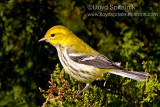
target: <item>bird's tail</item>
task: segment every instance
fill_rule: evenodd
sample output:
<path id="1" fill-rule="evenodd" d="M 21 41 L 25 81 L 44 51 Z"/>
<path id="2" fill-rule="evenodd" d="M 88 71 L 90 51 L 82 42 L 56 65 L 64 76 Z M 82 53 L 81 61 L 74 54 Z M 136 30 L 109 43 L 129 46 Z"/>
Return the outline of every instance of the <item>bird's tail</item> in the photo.
<path id="1" fill-rule="evenodd" d="M 145 80 L 149 75 L 148 74 L 144 72 L 132 71 L 128 71 L 124 70 L 126 71 L 120 70 L 116 70 L 112 71 L 109 71 L 109 73 L 111 73 L 117 75 L 122 76 L 136 80 L 141 81 L 145 81 Z M 106 73 L 107 73 L 107 72 L 103 72 Z"/>

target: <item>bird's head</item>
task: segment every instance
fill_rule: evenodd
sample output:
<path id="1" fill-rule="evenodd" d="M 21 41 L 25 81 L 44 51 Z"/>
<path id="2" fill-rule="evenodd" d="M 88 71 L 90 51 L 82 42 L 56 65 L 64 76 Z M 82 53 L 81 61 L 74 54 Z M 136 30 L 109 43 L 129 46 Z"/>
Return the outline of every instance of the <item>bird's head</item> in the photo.
<path id="1" fill-rule="evenodd" d="M 60 44 L 62 45 L 66 45 L 67 41 L 65 40 L 70 40 L 70 38 L 74 37 L 74 34 L 67 28 L 61 25 L 56 25 L 58 26 L 54 26 L 48 30 L 44 37 L 37 42 L 45 41 L 48 42 L 54 46 L 56 46 Z"/>
<path id="2" fill-rule="evenodd" d="M 54 26 L 48 30 L 44 37 L 37 42 L 45 41 L 48 42 L 57 48 L 60 46 L 67 48 L 71 49 L 69 50 L 71 51 L 79 53 L 92 54 L 98 54 L 98 53 L 83 41 L 80 39 L 75 35 L 67 28 L 61 25 L 56 25 L 58 26 Z"/>

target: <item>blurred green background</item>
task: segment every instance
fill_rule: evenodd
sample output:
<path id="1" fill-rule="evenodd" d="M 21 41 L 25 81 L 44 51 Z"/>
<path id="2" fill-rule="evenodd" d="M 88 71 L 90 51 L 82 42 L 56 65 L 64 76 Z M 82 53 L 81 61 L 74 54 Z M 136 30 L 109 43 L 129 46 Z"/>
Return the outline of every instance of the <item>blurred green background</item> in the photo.
<path id="1" fill-rule="evenodd" d="M 0 69 L 0 106 L 10 107 L 11 106 L 27 106 L 25 107 L 41 106 L 45 100 L 38 88 L 47 89 L 50 76 L 53 72 L 57 63 L 60 63 L 58 59 L 56 49 L 47 43 L 38 43 L 38 40 L 43 37 L 48 29 L 55 25 L 64 25 L 74 32 L 78 37 L 82 39 L 92 47 L 112 60 L 116 62 L 121 62 L 123 67 L 130 70 L 144 71 L 151 74 L 152 78 L 148 82 L 131 84 L 130 86 L 133 87 L 137 85 L 139 90 L 135 91 L 135 87 L 130 89 L 130 97 L 125 97 L 121 96 L 123 92 L 118 85 L 126 83 L 127 79 L 113 75 L 108 75 L 107 80 L 108 87 L 103 88 L 103 90 L 107 89 L 114 90 L 118 90 L 118 97 L 113 97 L 114 93 L 110 93 L 110 99 L 103 99 L 103 103 L 98 106 L 103 106 L 110 103 L 110 106 L 135 103 L 144 103 L 148 106 L 156 106 L 160 105 L 160 77 L 159 79 L 160 71 L 160 11 L 160 0 L 119 0 L 87 0 L 89 1 L 81 0 L 9 0 L 1 0 L 0 3 Z M 155 13 L 159 16 L 133 17 L 126 16 L 116 17 L 108 17 L 88 16 L 89 13 L 100 13 L 98 12 L 109 13 L 149 13 Z M 135 6 L 135 10 L 102 10 L 104 11 L 93 9 L 89 10 L 87 7 L 89 4 L 103 6 L 112 4 L 116 6 L 123 5 L 129 5 L 131 4 Z M 138 97 L 132 98 L 132 94 L 137 92 L 147 93 L 142 96 L 138 95 Z M 140 87 L 142 83 L 144 87 Z M 97 100 L 98 104 L 101 100 Z M 75 105 L 77 103 L 71 103 Z"/>

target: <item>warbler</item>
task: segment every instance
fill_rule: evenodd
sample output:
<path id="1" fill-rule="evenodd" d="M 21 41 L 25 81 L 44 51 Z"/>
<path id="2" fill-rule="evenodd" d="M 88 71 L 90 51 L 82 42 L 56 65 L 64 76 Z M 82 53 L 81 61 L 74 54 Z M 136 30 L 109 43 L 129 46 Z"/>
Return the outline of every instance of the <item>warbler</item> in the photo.
<path id="1" fill-rule="evenodd" d="M 48 30 L 44 37 L 37 42 L 45 41 L 48 42 L 56 48 L 58 53 L 58 56 L 63 67 L 66 72 L 75 79 L 86 84 L 86 85 L 77 95 L 77 96 L 81 93 L 95 80 L 102 77 L 104 73 L 110 73 L 129 78 L 136 80 L 142 81 L 146 80 L 144 79 L 149 76 L 148 74 L 144 72 L 132 71 L 128 71 L 125 69 L 117 65 L 112 61 L 105 56 L 95 50 L 88 45 L 74 34 L 67 28 L 61 25 L 56 25 L 58 26 L 54 26 Z"/>

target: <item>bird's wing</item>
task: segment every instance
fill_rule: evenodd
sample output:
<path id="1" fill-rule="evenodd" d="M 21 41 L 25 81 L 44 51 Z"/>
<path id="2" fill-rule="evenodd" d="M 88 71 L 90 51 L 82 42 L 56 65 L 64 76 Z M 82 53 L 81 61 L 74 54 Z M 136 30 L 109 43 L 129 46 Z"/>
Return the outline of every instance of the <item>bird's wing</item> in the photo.
<path id="1" fill-rule="evenodd" d="M 67 49 L 67 53 L 69 57 L 69 58 L 75 62 L 82 64 L 84 64 L 94 66 L 98 68 L 105 69 L 119 69 L 124 70 L 122 67 L 118 66 L 115 64 L 105 56 L 99 53 L 96 55 L 89 54 L 87 55 L 83 54 L 79 54 L 71 52 L 68 50 Z"/>

